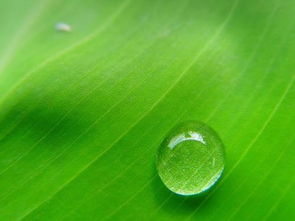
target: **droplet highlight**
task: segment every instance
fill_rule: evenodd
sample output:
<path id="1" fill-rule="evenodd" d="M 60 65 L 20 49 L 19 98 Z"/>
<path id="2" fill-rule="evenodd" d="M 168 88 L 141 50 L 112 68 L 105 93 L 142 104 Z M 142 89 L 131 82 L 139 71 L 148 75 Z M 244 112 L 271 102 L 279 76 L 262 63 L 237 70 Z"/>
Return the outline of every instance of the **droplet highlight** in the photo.
<path id="1" fill-rule="evenodd" d="M 158 173 L 162 181 L 168 189 L 177 194 L 184 195 L 195 195 L 200 194 L 211 188 L 221 176 L 224 169 L 225 159 L 224 146 L 221 140 L 215 131 L 210 127 L 204 123 L 197 121 L 190 121 L 179 124 L 170 131 L 160 146 L 157 154 L 156 165 Z"/>

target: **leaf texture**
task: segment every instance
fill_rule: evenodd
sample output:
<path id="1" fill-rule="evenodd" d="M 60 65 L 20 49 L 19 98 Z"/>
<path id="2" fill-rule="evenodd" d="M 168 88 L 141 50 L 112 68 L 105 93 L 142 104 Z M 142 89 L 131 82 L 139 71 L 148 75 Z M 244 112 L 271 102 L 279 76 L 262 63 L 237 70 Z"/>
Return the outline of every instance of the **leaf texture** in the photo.
<path id="1" fill-rule="evenodd" d="M 0 220 L 7 220 L 232 220 L 288 220 L 294 216 L 294 159 L 295 89 L 294 85 L 295 27 L 294 21 L 295 5 L 294 1 L 231 0 L 227 1 L 161 0 L 39 0 L 2 0 L 0 4 L 0 169 Z M 200 120 L 212 126 L 219 134 L 226 146 L 226 169 L 223 177 L 216 187 L 206 195 L 196 198 L 180 197 L 168 191 L 161 182 L 155 170 L 155 153 L 166 133 L 175 125 L 186 120 Z M 67 22 L 74 30 L 69 33 L 57 32 L 53 26 L 59 22 Z"/>

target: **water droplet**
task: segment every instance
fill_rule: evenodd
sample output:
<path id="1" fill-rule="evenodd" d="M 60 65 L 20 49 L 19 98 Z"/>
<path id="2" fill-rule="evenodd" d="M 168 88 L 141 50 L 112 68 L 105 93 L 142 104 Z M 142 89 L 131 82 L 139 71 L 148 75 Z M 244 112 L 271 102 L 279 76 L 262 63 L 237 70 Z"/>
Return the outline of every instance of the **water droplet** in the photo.
<path id="1" fill-rule="evenodd" d="M 70 32 L 72 29 L 70 25 L 69 24 L 60 22 L 61 23 L 57 23 L 55 26 L 55 28 L 57 31 L 66 32 Z"/>
<path id="2" fill-rule="evenodd" d="M 181 124 L 172 129 L 162 143 L 158 151 L 156 165 L 159 176 L 168 189 L 180 195 L 194 195 L 202 193 L 212 187 L 220 177 L 224 168 L 224 149 L 222 141 L 214 130 L 202 122 L 194 121 L 189 121 Z"/>

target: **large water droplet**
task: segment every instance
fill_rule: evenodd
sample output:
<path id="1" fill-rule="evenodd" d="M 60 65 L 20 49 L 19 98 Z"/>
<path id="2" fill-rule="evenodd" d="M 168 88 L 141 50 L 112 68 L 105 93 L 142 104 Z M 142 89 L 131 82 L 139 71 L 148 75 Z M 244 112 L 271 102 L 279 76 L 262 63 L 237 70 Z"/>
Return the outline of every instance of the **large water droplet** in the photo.
<path id="1" fill-rule="evenodd" d="M 224 149 L 222 141 L 214 130 L 205 124 L 197 121 L 190 121 L 181 124 L 172 129 L 162 143 L 158 151 L 156 164 L 158 173 L 161 179 L 168 189 L 180 195 L 194 195 L 202 193 L 212 187 L 220 177 L 224 168 Z"/>

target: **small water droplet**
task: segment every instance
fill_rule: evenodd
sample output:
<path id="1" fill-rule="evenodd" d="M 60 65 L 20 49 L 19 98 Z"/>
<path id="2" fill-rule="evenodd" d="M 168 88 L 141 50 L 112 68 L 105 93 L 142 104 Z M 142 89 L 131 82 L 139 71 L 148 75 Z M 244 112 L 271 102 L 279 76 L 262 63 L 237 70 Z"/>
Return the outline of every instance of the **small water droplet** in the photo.
<path id="1" fill-rule="evenodd" d="M 66 23 L 60 22 L 55 25 L 55 29 L 58 31 L 65 32 L 70 32 L 72 29 L 70 25 Z"/>
<path id="2" fill-rule="evenodd" d="M 214 130 L 202 122 L 194 121 L 189 121 L 178 125 L 169 132 L 159 148 L 157 155 L 156 167 L 159 175 L 164 184 L 173 192 L 182 195 L 197 195 L 207 190 L 213 186 L 220 177 L 224 168 L 224 149 L 222 141 Z"/>

